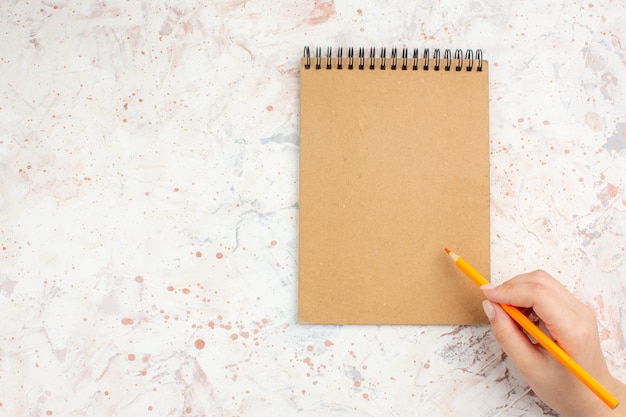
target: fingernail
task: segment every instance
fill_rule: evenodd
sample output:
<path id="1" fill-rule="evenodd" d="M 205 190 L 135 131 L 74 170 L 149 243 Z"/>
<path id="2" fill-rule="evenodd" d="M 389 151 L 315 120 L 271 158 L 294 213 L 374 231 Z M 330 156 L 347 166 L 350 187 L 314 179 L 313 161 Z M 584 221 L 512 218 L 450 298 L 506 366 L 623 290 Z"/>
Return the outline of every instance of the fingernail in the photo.
<path id="1" fill-rule="evenodd" d="M 483 300 L 482 305 L 483 305 L 483 309 L 487 317 L 490 321 L 494 318 L 496 313 L 495 308 L 491 301 L 487 300 Z"/>
<path id="2" fill-rule="evenodd" d="M 489 284 L 485 284 L 480 287 L 481 290 L 487 290 L 491 289 L 496 288 L 496 285 L 495 285 L 491 283 L 487 283 Z"/>

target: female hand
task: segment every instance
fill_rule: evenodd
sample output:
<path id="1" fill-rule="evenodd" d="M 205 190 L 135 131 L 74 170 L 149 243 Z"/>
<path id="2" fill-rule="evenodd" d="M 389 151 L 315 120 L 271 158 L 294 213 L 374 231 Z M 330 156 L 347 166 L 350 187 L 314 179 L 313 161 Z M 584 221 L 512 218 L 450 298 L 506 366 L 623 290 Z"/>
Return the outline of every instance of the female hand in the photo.
<path id="1" fill-rule="evenodd" d="M 507 315 L 497 303 L 532 309 L 541 320 L 555 342 L 621 402 L 625 400 L 626 386 L 612 377 L 608 370 L 600 345 L 596 317 L 594 311 L 574 297 L 565 287 L 544 271 L 536 271 L 515 277 L 499 286 L 487 285 L 482 287 L 485 295 L 488 299 L 483 302 L 483 306 L 490 321 L 495 339 L 511 359 L 514 365 L 536 394 L 547 404 L 563 416 L 568 417 L 609 416 L 626 415 L 626 405 L 622 405 L 612 412 L 605 404 L 559 362 L 541 346 L 533 343 L 517 323 Z"/>

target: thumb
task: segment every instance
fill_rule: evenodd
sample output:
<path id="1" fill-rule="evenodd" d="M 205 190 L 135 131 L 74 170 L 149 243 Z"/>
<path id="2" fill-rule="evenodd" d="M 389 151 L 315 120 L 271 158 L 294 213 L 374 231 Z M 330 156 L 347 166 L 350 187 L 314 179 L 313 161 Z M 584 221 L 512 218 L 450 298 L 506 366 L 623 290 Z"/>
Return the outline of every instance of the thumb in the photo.
<path id="1" fill-rule="evenodd" d="M 518 370 L 529 369 L 536 368 L 543 359 L 544 356 L 538 347 L 532 343 L 528 337 L 517 323 L 502 309 L 500 305 L 489 300 L 483 300 L 483 308 L 491 324 L 493 335 L 497 342 L 511 359 Z"/>

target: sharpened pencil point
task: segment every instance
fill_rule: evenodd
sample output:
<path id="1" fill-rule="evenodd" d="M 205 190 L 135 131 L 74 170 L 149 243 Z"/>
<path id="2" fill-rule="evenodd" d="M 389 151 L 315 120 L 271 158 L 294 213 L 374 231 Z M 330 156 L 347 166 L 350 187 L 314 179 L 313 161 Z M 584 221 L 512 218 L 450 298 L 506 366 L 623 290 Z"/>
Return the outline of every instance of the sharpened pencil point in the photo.
<path id="1" fill-rule="evenodd" d="M 450 254 L 451 251 L 449 250 L 451 249 L 445 248 L 444 247 L 444 251 L 448 254 Z"/>

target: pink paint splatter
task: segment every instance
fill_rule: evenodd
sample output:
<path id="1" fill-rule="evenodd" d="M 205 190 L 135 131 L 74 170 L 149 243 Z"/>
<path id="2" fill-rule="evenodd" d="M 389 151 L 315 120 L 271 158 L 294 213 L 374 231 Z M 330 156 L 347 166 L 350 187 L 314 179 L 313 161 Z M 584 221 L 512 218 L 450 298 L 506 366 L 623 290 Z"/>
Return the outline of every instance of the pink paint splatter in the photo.
<path id="1" fill-rule="evenodd" d="M 314 367 L 314 366 L 313 362 L 312 362 L 310 357 L 305 357 L 307 358 L 303 359 L 303 362 L 309 366 L 312 370 Z"/>
<path id="2" fill-rule="evenodd" d="M 602 330 L 600 333 L 600 340 L 604 341 L 609 340 L 611 333 L 610 331 L 606 329 L 602 329 Z"/>
<path id="3" fill-rule="evenodd" d="M 584 120 L 585 124 L 592 130 L 595 132 L 598 132 L 602 130 L 603 123 L 603 119 L 596 113 L 592 112 L 587 112 L 585 115 Z"/>
<path id="4" fill-rule="evenodd" d="M 595 297 L 595 300 L 598 306 L 599 310 L 600 319 L 603 320 L 604 320 L 604 309 L 605 307 L 603 297 L 600 295 L 599 295 Z"/>
<path id="5" fill-rule="evenodd" d="M 317 25 L 323 23 L 329 19 L 336 14 L 334 2 L 325 2 L 315 1 L 313 9 L 307 18 L 306 23 L 313 25 Z"/>
<path id="6" fill-rule="evenodd" d="M 131 318 L 123 318 L 121 321 L 122 324 L 125 325 L 132 325 L 134 322 L 135 321 Z"/>

